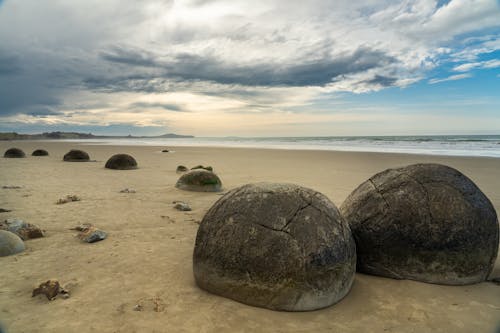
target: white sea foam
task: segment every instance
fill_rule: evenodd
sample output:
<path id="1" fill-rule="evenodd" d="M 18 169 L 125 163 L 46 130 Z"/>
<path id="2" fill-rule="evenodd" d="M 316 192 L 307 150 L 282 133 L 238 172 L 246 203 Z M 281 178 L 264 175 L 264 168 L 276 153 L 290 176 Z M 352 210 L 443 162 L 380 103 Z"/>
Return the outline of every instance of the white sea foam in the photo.
<path id="1" fill-rule="evenodd" d="M 361 137 L 258 137 L 252 138 L 226 137 L 216 138 L 212 137 L 178 138 L 141 138 L 66 140 L 73 142 L 80 142 L 88 144 L 161 146 L 171 147 L 182 146 L 229 147 L 314 150 L 348 151 L 367 152 L 381 152 L 438 155 L 459 156 L 479 156 L 500 158 L 500 135 L 490 135 L 488 136 L 385 136 Z"/>

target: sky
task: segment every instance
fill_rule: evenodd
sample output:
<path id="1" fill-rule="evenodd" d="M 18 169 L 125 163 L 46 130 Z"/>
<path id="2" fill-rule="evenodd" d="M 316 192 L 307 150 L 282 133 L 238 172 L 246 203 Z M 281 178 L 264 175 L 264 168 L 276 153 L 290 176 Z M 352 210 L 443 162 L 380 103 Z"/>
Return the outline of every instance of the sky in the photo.
<path id="1" fill-rule="evenodd" d="M 97 134 L 136 135 L 157 135 L 167 133 L 189 134 L 197 136 L 294 136 L 500 134 L 500 0 L 408 0 L 404 1 L 378 0 L 295 1 L 291 0 L 242 1 L 238 0 L 192 0 L 180 1 L 138 0 L 121 1 L 117 0 L 0 0 L 0 132 L 38 133 L 49 131 L 74 131 Z"/>

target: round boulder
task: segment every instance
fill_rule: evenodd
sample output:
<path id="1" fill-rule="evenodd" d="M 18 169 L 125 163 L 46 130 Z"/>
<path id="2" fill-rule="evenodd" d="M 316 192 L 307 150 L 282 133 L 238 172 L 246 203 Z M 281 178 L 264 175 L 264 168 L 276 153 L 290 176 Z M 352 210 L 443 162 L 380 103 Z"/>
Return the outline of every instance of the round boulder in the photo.
<path id="1" fill-rule="evenodd" d="M 89 155 L 84 151 L 80 150 L 75 150 L 73 149 L 64 155 L 63 159 L 64 161 L 73 162 L 88 162 L 90 159 Z"/>
<path id="2" fill-rule="evenodd" d="M 259 183 L 242 186 L 229 192 L 215 203 L 205 215 L 198 230 L 193 257 L 193 266 L 195 281 L 199 287 L 210 292 L 247 304 L 276 310 L 293 311 L 307 311 L 327 307 L 341 300 L 349 291 L 354 279 L 356 260 L 355 244 L 348 225 L 343 219 L 335 205 L 323 195 L 313 190 L 290 184 Z"/>
<path id="3" fill-rule="evenodd" d="M 11 232 L 3 230 L 0 230 L 0 257 L 12 255 L 21 252 L 25 250 L 25 246 L 24 243 L 19 236 Z"/>
<path id="4" fill-rule="evenodd" d="M 221 181 L 217 175 L 213 172 L 202 169 L 195 169 L 197 170 L 192 170 L 182 175 L 177 182 L 175 186 L 180 189 L 185 190 L 191 191 L 206 192 L 218 192 L 222 190 L 222 186 Z"/>
<path id="5" fill-rule="evenodd" d="M 40 149 L 36 149 L 38 150 L 33 151 L 32 156 L 48 156 L 49 154 L 46 150 Z"/>
<path id="6" fill-rule="evenodd" d="M 7 158 L 25 158 L 26 156 L 23 150 L 22 150 L 18 148 L 11 148 L 6 151 L 5 150 L 4 157 Z"/>
<path id="7" fill-rule="evenodd" d="M 440 164 L 416 164 L 405 167 L 387 170 L 377 174 L 362 184 L 351 193 L 340 208 L 342 214 L 350 226 L 357 245 L 357 268 L 359 272 L 399 279 L 410 279 L 425 282 L 452 285 L 463 285 L 485 281 L 492 269 L 497 255 L 499 240 L 499 227 L 496 212 L 490 201 L 470 179 L 455 169 Z"/>
<path id="8" fill-rule="evenodd" d="M 105 168 L 112 169 L 122 170 L 126 170 L 137 169 L 137 163 L 135 159 L 131 156 L 127 154 L 117 154 L 109 158 L 105 165 Z"/>
<path id="9" fill-rule="evenodd" d="M 178 167 L 177 165 L 176 172 L 178 173 L 182 173 L 188 171 L 188 168 L 187 167 L 183 165 L 179 165 Z"/>

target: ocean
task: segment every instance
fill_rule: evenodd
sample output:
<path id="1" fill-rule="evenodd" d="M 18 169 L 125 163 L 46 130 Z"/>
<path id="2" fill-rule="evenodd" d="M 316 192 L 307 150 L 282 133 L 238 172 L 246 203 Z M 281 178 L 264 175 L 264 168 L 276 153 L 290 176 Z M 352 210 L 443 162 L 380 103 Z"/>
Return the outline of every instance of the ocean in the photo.
<path id="1" fill-rule="evenodd" d="M 65 140 L 66 141 L 99 144 L 161 146 L 168 147 L 183 146 L 226 147 L 261 148 L 274 149 L 322 150 L 343 151 L 400 153 L 457 156 L 479 156 L 500 158 L 500 135 L 453 135 L 451 136 L 339 136 L 315 137 L 206 137 L 184 138 L 139 138 L 105 139 Z"/>

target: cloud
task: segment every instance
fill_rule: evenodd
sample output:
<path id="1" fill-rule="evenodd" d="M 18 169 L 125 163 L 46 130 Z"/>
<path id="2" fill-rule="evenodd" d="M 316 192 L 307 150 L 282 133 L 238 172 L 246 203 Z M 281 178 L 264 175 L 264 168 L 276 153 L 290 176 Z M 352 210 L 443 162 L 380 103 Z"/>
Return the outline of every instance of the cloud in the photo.
<path id="1" fill-rule="evenodd" d="M 250 2 L 242 0 L 192 0 L 188 1 L 132 0 L 125 3 L 117 0 L 101 1 L 95 0 L 64 2 L 27 0 L 2 2 L 0 10 L 0 118 L 20 116 L 18 121 L 63 121 L 96 122 L 102 120 L 109 123 L 154 124 L 166 123 L 195 114 L 229 113 L 314 112 L 316 102 L 323 96 L 335 96 L 340 92 L 365 93 L 378 91 L 390 87 L 407 87 L 418 81 L 427 80 L 432 69 L 451 64 L 455 72 L 499 67 L 495 62 L 482 61 L 481 55 L 500 49 L 500 9 L 496 0 L 414 0 L 396 3 L 390 0 L 338 1 L 313 0 L 305 2 L 274 0 L 263 2 Z M 460 74 L 428 80 L 430 84 L 469 77 Z M 180 95 L 191 98 L 179 102 L 171 97 Z M 39 114 L 41 110 L 52 110 L 55 114 Z M 209 104 L 209 110 L 202 111 L 205 102 Z"/>
<path id="2" fill-rule="evenodd" d="M 500 60 L 496 59 L 492 59 L 494 60 L 483 61 L 479 62 L 467 63 L 456 66 L 453 69 L 453 71 L 465 72 L 469 71 L 473 69 L 491 69 L 500 67 Z"/>
<path id="3" fill-rule="evenodd" d="M 139 102 L 135 102 L 130 105 L 131 108 L 136 109 L 143 109 L 158 108 L 170 111 L 179 112 L 188 112 L 182 105 L 167 103 L 157 103 Z"/>
<path id="4" fill-rule="evenodd" d="M 472 75 L 467 73 L 468 74 L 462 74 L 452 75 L 448 77 L 444 78 L 435 78 L 428 81 L 430 84 L 434 84 L 449 81 L 454 81 L 468 78 L 472 77 Z"/>

